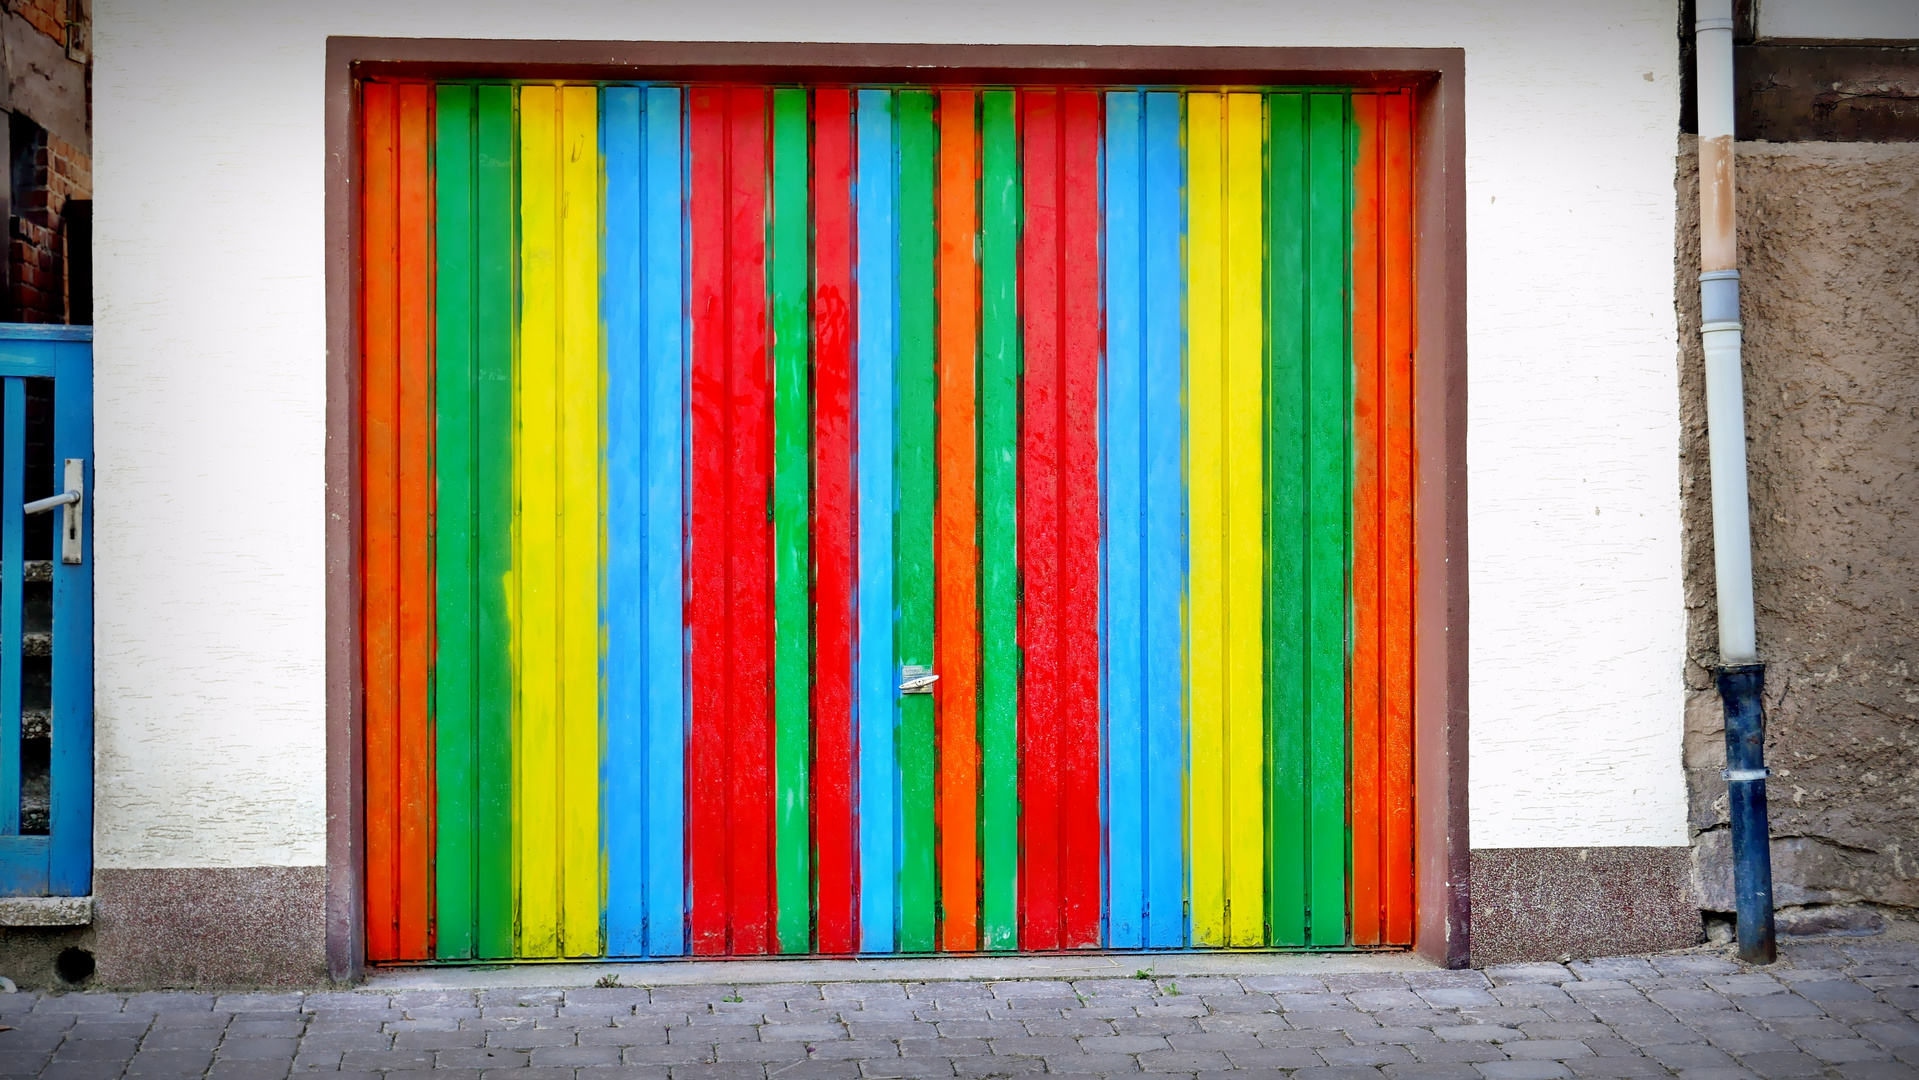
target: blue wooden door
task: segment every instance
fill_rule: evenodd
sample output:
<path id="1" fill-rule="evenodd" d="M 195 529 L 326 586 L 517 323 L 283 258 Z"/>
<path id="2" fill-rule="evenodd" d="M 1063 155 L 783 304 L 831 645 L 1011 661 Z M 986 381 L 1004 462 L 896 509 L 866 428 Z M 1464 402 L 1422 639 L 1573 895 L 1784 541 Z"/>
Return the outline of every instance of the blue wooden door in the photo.
<path id="1" fill-rule="evenodd" d="M 92 728 L 92 416 L 91 327 L 0 325 L 0 896 L 80 896 L 91 892 L 93 735 Z"/>

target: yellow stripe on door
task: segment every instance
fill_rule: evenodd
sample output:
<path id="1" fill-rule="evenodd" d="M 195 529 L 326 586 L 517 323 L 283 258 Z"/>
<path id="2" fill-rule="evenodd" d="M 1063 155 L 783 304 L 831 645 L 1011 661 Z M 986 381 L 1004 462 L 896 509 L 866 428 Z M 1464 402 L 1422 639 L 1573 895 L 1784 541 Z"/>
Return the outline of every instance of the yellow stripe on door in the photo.
<path id="1" fill-rule="evenodd" d="M 1191 929 L 1194 945 L 1226 944 L 1226 790 L 1224 769 L 1226 688 L 1225 653 L 1226 616 L 1224 447 L 1224 258 L 1221 94 L 1193 93 L 1187 97 L 1188 220 L 1187 225 L 1187 329 L 1189 425 L 1189 645 Z"/>
<path id="2" fill-rule="evenodd" d="M 526 957 L 587 956 L 600 954 L 600 864 L 598 839 L 600 466 L 598 275 L 599 183 L 596 87 L 525 87 L 520 90 L 520 249 L 521 295 L 514 401 L 516 719 L 515 723 L 515 872 L 519 914 L 519 954 Z"/>
<path id="3" fill-rule="evenodd" d="M 1263 102 L 1258 94 L 1192 94 L 1187 97 L 1188 221 L 1187 225 L 1190 574 L 1189 598 L 1191 915 L 1194 945 L 1264 945 L 1264 861 L 1263 586 L 1265 577 L 1262 454 L 1264 340 Z"/>

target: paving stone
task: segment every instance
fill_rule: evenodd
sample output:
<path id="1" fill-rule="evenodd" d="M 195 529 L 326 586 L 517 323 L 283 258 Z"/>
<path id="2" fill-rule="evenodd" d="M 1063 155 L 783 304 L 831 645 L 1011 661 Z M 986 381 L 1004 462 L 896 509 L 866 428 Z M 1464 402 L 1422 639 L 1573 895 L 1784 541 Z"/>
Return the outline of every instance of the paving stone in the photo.
<path id="1" fill-rule="evenodd" d="M 127 1037 L 96 1039 L 90 1040 L 69 1036 L 56 1050 L 53 1058 L 54 1062 L 86 1060 L 113 1060 L 124 1061 L 132 1057 L 139 1045 L 139 1039 Z"/>
<path id="2" fill-rule="evenodd" d="M 1408 1047 L 1391 1044 L 1370 1044 L 1347 1047 L 1332 1047 L 1319 1050 L 1319 1055 L 1330 1065 L 1357 1065 L 1380 1066 L 1391 1064 L 1408 1064 L 1416 1061 Z"/>
<path id="3" fill-rule="evenodd" d="M 1495 1025 L 1461 1025 L 1434 1028 L 1434 1034 L 1445 1041 L 1502 1042 L 1527 1038 L 1525 1034 L 1515 1029 L 1502 1027 Z"/>
<path id="4" fill-rule="evenodd" d="M 496 1048 L 440 1050 L 433 1055 L 435 1069 L 456 1069 L 460 1068 L 493 1069 L 522 1068 L 527 1065 L 530 1056 L 525 1052 Z"/>
<path id="5" fill-rule="evenodd" d="M 1317 978 L 1305 976 L 1255 976 L 1242 978 L 1240 982 L 1245 989 L 1269 993 L 1308 994 L 1326 992 L 1325 982 Z"/>
<path id="6" fill-rule="evenodd" d="M 1481 1075 L 1472 1065 L 1465 1063 L 1418 1063 L 1412 1064 L 1384 1066 L 1381 1071 L 1392 1080 L 1480 1080 Z"/>
<path id="7" fill-rule="evenodd" d="M 527 1050 L 538 1047 L 575 1045 L 577 1041 L 575 1033 L 569 1030 L 539 1029 L 525 1026 L 511 1030 L 494 1030 L 485 1032 L 484 1045 Z"/>
<path id="8" fill-rule="evenodd" d="M 1471 969 L 1435 969 L 1431 970 L 1407 972 L 1403 976 L 1408 986 L 1415 988 L 1431 986 L 1436 987 L 1473 987 L 1483 989 L 1489 988 L 1493 983 L 1484 972 Z"/>
<path id="9" fill-rule="evenodd" d="M 762 1080 L 767 1072 L 761 1063 L 729 1062 L 713 1064 L 688 1064 L 671 1066 L 669 1074 L 674 1080 Z M 513 1080 L 520 1080 L 520 1074 L 514 1074 Z"/>
<path id="10" fill-rule="evenodd" d="M 1877 1001 L 1876 995 L 1872 989 L 1831 972 L 1817 972 L 1822 978 L 1807 980 L 1785 980 L 1795 993 L 1810 1000 L 1822 1003 L 1836 1001 Z M 1794 973 L 1782 972 L 1782 976 Z"/>
<path id="11" fill-rule="evenodd" d="M 687 1065 L 715 1062 L 714 1048 L 709 1045 L 664 1044 L 629 1047 L 622 1049 L 622 1060 L 625 1065 Z"/>
<path id="12" fill-rule="evenodd" d="M 263 1060 L 231 1061 L 224 1062 L 216 1060 L 207 1073 L 207 1080 L 284 1080 L 289 1075 L 291 1060 Z"/>
<path id="13" fill-rule="evenodd" d="M 125 1069 L 125 1059 L 90 1059 L 88 1060 L 64 1061 L 56 1060 L 46 1065 L 40 1073 L 41 1080 L 119 1080 Z"/>
<path id="14" fill-rule="evenodd" d="M 1516 1059 L 1539 1060 L 1547 1059 L 1558 1060 L 1592 1056 L 1594 1051 L 1584 1043 L 1575 1039 L 1531 1039 L 1524 1041 L 1506 1043 L 1501 1046 L 1508 1055 Z"/>
<path id="15" fill-rule="evenodd" d="M 829 1061 L 805 1060 L 768 1069 L 770 1080 L 853 1080 L 860 1075 L 858 1062 L 850 1060 L 833 1060 Z M 587 1080 L 601 1080 L 604 1069 L 582 1070 L 579 1075 Z"/>
<path id="16" fill-rule="evenodd" d="M 862 1076 L 882 1078 L 901 1078 L 905 1080 L 918 1080 L 922 1078 L 955 1076 L 952 1062 L 943 1058 L 896 1058 L 892 1059 L 869 1059 L 861 1062 Z"/>
<path id="17" fill-rule="evenodd" d="M 1610 1026 L 1593 1022 L 1572 1023 L 1548 1021 L 1522 1023 L 1517 1026 L 1531 1039 L 1555 1039 L 1559 1040 L 1607 1037 L 1612 1036 L 1614 1031 Z"/>
<path id="18" fill-rule="evenodd" d="M 1379 1028 L 1348 1030 L 1347 1035 L 1356 1043 L 1366 1044 L 1379 1043 L 1389 1043 L 1399 1045 L 1436 1042 L 1437 1038 L 1429 1028 L 1415 1027 L 1383 1026 Z"/>
<path id="19" fill-rule="evenodd" d="M 297 1052 L 299 1039 L 291 1038 L 229 1038 L 222 1041 L 216 1053 L 216 1061 L 267 1060 L 284 1058 L 289 1060 Z"/>
<path id="20" fill-rule="evenodd" d="M 431 1051 L 417 1050 L 389 1050 L 385 1051 L 347 1051 L 342 1054 L 341 1070 L 365 1072 L 433 1068 L 435 1054 Z"/>
<path id="21" fill-rule="evenodd" d="M 218 1046 L 223 1036 L 223 1029 L 219 1027 L 202 1027 L 168 1028 L 156 1026 L 150 1030 L 141 1041 L 142 1048 L 151 1050 L 192 1049 L 204 1049 L 209 1051 Z M 380 1035 L 384 1045 L 386 1036 Z"/>
<path id="22" fill-rule="evenodd" d="M 1345 1033 L 1335 1029 L 1309 1029 L 1262 1032 L 1257 1035 L 1263 1046 L 1282 1048 L 1302 1047 L 1316 1049 L 1332 1046 L 1352 1045 L 1352 1041 Z"/>
<path id="23" fill-rule="evenodd" d="M 1708 987 L 1717 992 L 1731 996 L 1749 996 L 1781 993 L 1786 989 L 1779 981 L 1765 974 L 1753 973 L 1706 976 L 1704 981 Z"/>
<path id="24" fill-rule="evenodd" d="M 1906 1020 L 1910 1018 L 1907 1012 L 1877 1001 L 1840 1001 L 1820 1003 L 1826 1014 L 1849 1025 L 1855 1025 Z"/>
<path id="25" fill-rule="evenodd" d="M 1133 1056 L 1120 1054 L 1079 1054 L 1069 1055 L 1049 1056 L 1039 1059 L 1045 1066 L 1048 1073 L 1094 1073 L 1099 1074 L 1130 1073 L 1138 1070 L 1138 1063 Z M 996 1056 L 991 1058 L 979 1059 L 986 1062 L 1010 1060 Z M 955 1058 L 954 1062 L 956 1066 L 962 1061 L 973 1060 L 966 1058 Z M 1012 1059 L 1030 1062 L 1035 1059 Z"/>
<path id="26" fill-rule="evenodd" d="M 1753 1053 L 1740 1056 L 1739 1060 L 1742 1065 L 1764 1080 L 1783 1080 L 1787 1078 L 1825 1075 L 1824 1062 L 1797 1050 Z"/>
<path id="27" fill-rule="evenodd" d="M 1652 991 L 1647 996 L 1652 1002 L 1674 1013 L 1685 1013 L 1733 1009 L 1733 1003 L 1728 997 L 1710 990 L 1663 989 Z"/>
<path id="28" fill-rule="evenodd" d="M 1326 1010 L 1333 1009 L 1347 1009 L 1352 1007 L 1351 1003 L 1342 995 L 1325 992 L 1276 992 L 1274 996 L 1279 1008 L 1285 1012 Z"/>
<path id="29" fill-rule="evenodd" d="M 181 1074 L 197 1076 L 203 1073 L 213 1061 L 213 1053 L 209 1050 L 150 1050 L 142 1049 L 133 1056 L 127 1067 L 127 1075 L 168 1075 Z"/>
<path id="30" fill-rule="evenodd" d="M 1205 1032 L 1174 1035 L 1166 1038 L 1170 1048 L 1178 1050 L 1218 1050 L 1253 1049 L 1261 1045 L 1253 1032 Z M 1086 1040 L 1081 1041 L 1085 1046 Z"/>
<path id="31" fill-rule="evenodd" d="M 1712 1067 L 1732 1067 L 1736 1063 L 1725 1052 L 1714 1047 L 1694 1044 L 1652 1047 L 1646 1050 L 1646 1055 L 1671 1069 L 1682 1069 Z"/>
<path id="32" fill-rule="evenodd" d="M 1015 1027 L 1024 1027 L 1025 1033 L 1038 1036 L 1084 1037 L 1108 1034 L 1113 1030 L 1110 1021 L 1098 1017 L 1069 1015 L 1068 1016 L 1024 1021 L 1023 1024 L 1010 1021 L 982 1021 L 978 1023 L 1008 1025 Z"/>
<path id="33" fill-rule="evenodd" d="M 1419 989 L 1414 992 L 1429 1004 L 1438 1007 L 1467 1008 L 1497 1007 L 1501 1004 L 1488 990 L 1469 987 L 1429 987 Z"/>
<path id="34" fill-rule="evenodd" d="M 1716 1031 L 1708 1037 L 1711 1044 L 1726 1052 L 1737 1055 L 1774 1052 L 1796 1052 L 1798 1047 L 1789 1038 L 1776 1031 L 1760 1029 Z"/>
<path id="35" fill-rule="evenodd" d="M 299 1052 L 304 1053 L 319 1053 L 323 1051 L 343 1051 L 347 1049 L 392 1049 L 394 1038 L 385 1032 L 366 1032 L 362 1030 L 314 1030 L 310 1028 L 299 1042 Z M 148 1036 L 149 1041 L 155 1036 Z"/>
<path id="36" fill-rule="evenodd" d="M 1796 994 L 1775 994 L 1736 999 L 1740 1010 L 1749 1015 L 1767 1019 L 1789 1017 L 1817 1017 L 1825 1014 L 1820 1006 Z"/>
<path id="37" fill-rule="evenodd" d="M 1307 1047 L 1261 1048 L 1247 1050 L 1233 1049 L 1223 1051 L 1235 1069 L 1247 1070 L 1264 1069 L 1291 1069 L 1317 1066 L 1325 1060 L 1318 1051 Z"/>
<path id="38" fill-rule="evenodd" d="M 1906 1021 L 1904 1022 L 1880 1023 L 1861 1025 L 1855 1028 L 1859 1034 L 1889 1049 L 1905 1047 L 1919 1046 L 1919 1022 Z"/>
<path id="39" fill-rule="evenodd" d="M 965 1039 L 937 1038 L 937 1039 L 899 1040 L 899 1055 L 909 1057 L 929 1057 L 942 1056 L 955 1058 L 986 1055 L 991 1053 L 987 1039 Z M 809 1052 L 816 1048 L 810 1044 L 806 1047 Z"/>
<path id="40" fill-rule="evenodd" d="M 1517 1026 L 1524 1024 L 1546 1022 L 1551 1019 L 1543 1010 L 1528 1007 L 1514 1008 L 1496 1006 L 1485 1008 L 1464 1008 L 1459 1010 L 1460 1017 L 1468 1022 L 1497 1024 L 1505 1026 Z"/>
<path id="41" fill-rule="evenodd" d="M 1588 960 L 1576 960 L 1565 966 L 1583 981 L 1617 980 L 1624 981 L 1635 979 L 1658 977 L 1660 973 L 1647 960 L 1634 958 L 1604 958 Z"/>
<path id="42" fill-rule="evenodd" d="M 1896 1062 L 1880 1061 L 1862 1061 L 1846 1063 L 1838 1066 L 1836 1071 L 1847 1080 L 1911 1080 L 1915 1075 L 1919 1075 L 1911 1066 Z"/>
<path id="43" fill-rule="evenodd" d="M 834 1059 L 855 1060 L 871 1057 L 901 1057 L 897 1044 L 891 1041 L 869 1040 L 847 1040 L 816 1044 L 812 1056 L 814 1060 Z"/>
<path id="44" fill-rule="evenodd" d="M 1423 1008 L 1426 1002 L 1408 989 L 1364 989 L 1350 992 L 1347 996 L 1348 1000 L 1354 1007 L 1367 1012 L 1378 1012 L 1393 1009 Z"/>
<path id="45" fill-rule="evenodd" d="M 1008 1058 L 987 1056 L 979 1058 L 964 1058 L 953 1061 L 956 1074 L 961 1077 L 975 1078 L 1002 1077 L 1032 1075 L 1046 1072 L 1046 1061 L 1039 1058 Z M 787 1073 L 782 1069 L 778 1080 L 785 1080 Z M 858 1062 L 845 1063 L 857 1070 Z M 598 1080 L 595 1076 L 587 1080 Z"/>
<path id="46" fill-rule="evenodd" d="M 1547 1003 L 1572 1002 L 1570 996 L 1557 985 L 1546 983 L 1514 983 L 1492 987 L 1489 992 L 1502 1004 L 1508 1006 L 1533 1006 Z"/>
<path id="47" fill-rule="evenodd" d="M 1435 1042 L 1437 1043 L 1411 1045 L 1409 1049 L 1419 1061 L 1428 1063 L 1443 1062 L 1472 1063 L 1506 1059 L 1506 1055 L 1497 1045 L 1486 1042 Z"/>
<path id="48" fill-rule="evenodd" d="M 1571 1075 L 1567 1067 L 1557 1061 L 1545 1060 L 1505 1060 L 1481 1062 L 1476 1065 L 1481 1075 L 1489 1080 L 1554 1080 Z"/>
<path id="49" fill-rule="evenodd" d="M 392 1001 L 388 995 L 357 992 L 323 992 L 304 995 L 301 1009 L 306 1012 L 367 1011 L 387 1011 Z"/>
<path id="50" fill-rule="evenodd" d="M 1192 1072 L 1230 1068 L 1230 1063 L 1225 1053 L 1218 1050 L 1186 1050 L 1171 1049 L 1160 1051 L 1149 1051 L 1136 1056 L 1142 1070 L 1148 1072 Z"/>
<path id="51" fill-rule="evenodd" d="M 1382 1075 L 1376 1067 L 1345 1065 L 1333 1065 L 1314 1068 L 1302 1068 L 1293 1073 L 1294 1080 L 1377 1080 Z"/>
<path id="52" fill-rule="evenodd" d="M 1665 1067 L 1648 1057 L 1596 1057 L 1572 1059 L 1564 1063 L 1575 1076 L 1599 1078 L 1638 1078 L 1651 1077 L 1666 1078 L 1672 1075 Z"/>
<path id="53" fill-rule="evenodd" d="M 1348 994 L 1361 991 L 1404 989 L 1409 986 L 1406 976 L 1399 973 L 1371 972 L 1330 974 L 1320 977 L 1328 989 L 1335 993 Z"/>
<path id="54" fill-rule="evenodd" d="M 1854 1037 L 1853 1030 L 1836 1020 L 1821 1018 L 1787 1018 L 1770 1021 L 1767 1025 L 1769 1029 L 1792 1039 L 1842 1039 Z"/>
<path id="55" fill-rule="evenodd" d="M 1844 1039 L 1802 1039 L 1796 1040 L 1802 1050 L 1824 1061 L 1833 1064 L 1856 1061 L 1889 1060 L 1892 1056 L 1887 1050 L 1867 1040 L 1858 1038 Z"/>
<path id="56" fill-rule="evenodd" d="M 210 1012 L 216 995 L 173 991 L 158 991 L 129 995 L 124 1004 L 124 1012 Z"/>
<path id="57" fill-rule="evenodd" d="M 122 1011 L 125 999 L 119 995 L 109 994 L 71 993 L 39 997 L 33 1007 L 33 1012 L 40 1014 L 118 1013 Z"/>
<path id="58" fill-rule="evenodd" d="M 1539 983 L 1562 984 L 1576 979 L 1563 965 L 1548 963 L 1520 963 L 1516 964 L 1495 965 L 1484 969 L 1484 975 L 1494 985 L 1521 983 Z"/>
<path id="59" fill-rule="evenodd" d="M 1205 995 L 1201 999 L 1215 1015 L 1235 1013 L 1258 1013 L 1277 1012 L 1278 1006 L 1275 997 L 1270 994 L 1254 992 L 1243 992 L 1235 995 Z"/>
<path id="60" fill-rule="evenodd" d="M 1594 1055 L 1620 1057 L 1640 1056 L 1642 1052 L 1640 1048 L 1621 1038 L 1590 1038 L 1580 1040 Z"/>

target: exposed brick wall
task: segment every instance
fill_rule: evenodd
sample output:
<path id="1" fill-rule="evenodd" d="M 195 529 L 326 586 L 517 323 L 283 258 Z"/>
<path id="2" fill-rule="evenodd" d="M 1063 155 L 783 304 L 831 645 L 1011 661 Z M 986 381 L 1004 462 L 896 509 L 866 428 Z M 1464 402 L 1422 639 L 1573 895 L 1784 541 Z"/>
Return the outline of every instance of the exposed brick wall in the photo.
<path id="1" fill-rule="evenodd" d="M 68 0 L 7 0 L 6 7 L 22 17 L 30 24 L 62 45 L 66 44 L 68 9 Z"/>
<path id="2" fill-rule="evenodd" d="M 90 157 L 58 137 L 38 132 L 31 147 L 15 148 L 31 158 L 17 163 L 13 199 L 13 215 L 8 255 L 11 292 L 9 299 L 15 322 L 65 322 L 71 310 L 64 212 L 69 199 L 91 199 Z"/>

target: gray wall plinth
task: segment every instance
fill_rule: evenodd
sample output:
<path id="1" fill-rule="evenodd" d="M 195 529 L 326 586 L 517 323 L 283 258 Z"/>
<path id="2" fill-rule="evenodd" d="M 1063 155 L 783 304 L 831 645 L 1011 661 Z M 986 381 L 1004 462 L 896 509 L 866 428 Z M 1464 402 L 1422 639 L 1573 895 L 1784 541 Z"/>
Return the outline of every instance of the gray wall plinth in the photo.
<path id="1" fill-rule="evenodd" d="M 1694 945 L 1704 938 L 1700 911 L 1690 892 L 1690 848 L 1678 847 L 1625 847 L 1477 849 L 1471 852 L 1471 959 L 1475 968 L 1491 964 L 1640 953 Z"/>
<path id="2" fill-rule="evenodd" d="M 325 958 L 325 867 L 102 869 L 95 871 L 96 920 L 94 949 L 98 966 L 94 984 L 104 987 L 187 987 L 316 986 L 328 982 Z"/>

